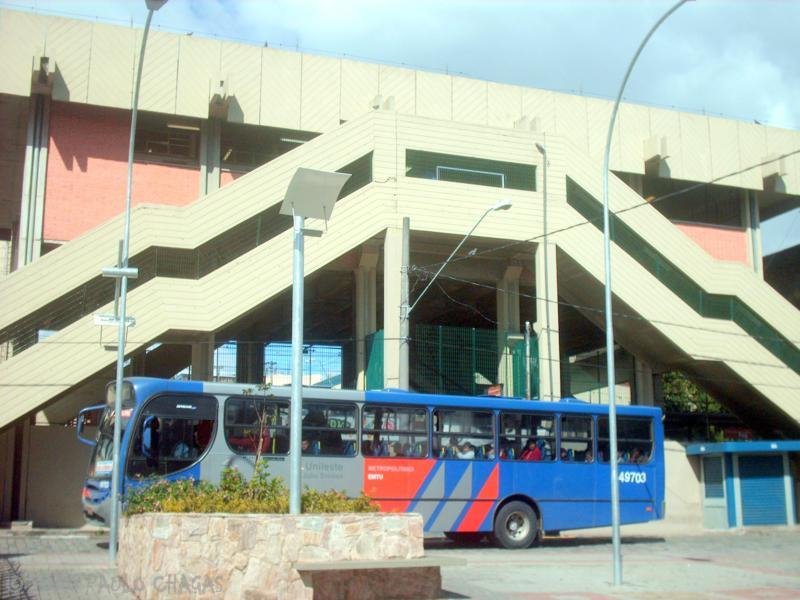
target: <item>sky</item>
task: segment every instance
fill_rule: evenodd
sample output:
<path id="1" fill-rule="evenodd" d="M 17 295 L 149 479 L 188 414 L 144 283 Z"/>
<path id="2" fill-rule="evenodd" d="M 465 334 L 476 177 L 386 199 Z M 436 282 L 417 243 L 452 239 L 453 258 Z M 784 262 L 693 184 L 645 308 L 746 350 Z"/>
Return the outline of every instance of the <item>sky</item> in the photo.
<path id="1" fill-rule="evenodd" d="M 171 0 L 155 15 L 152 26 L 170 31 L 187 32 L 334 56 L 343 56 L 500 82 L 614 99 L 629 62 L 650 27 L 674 4 L 673 0 Z M 642 53 L 628 83 L 624 98 L 632 102 L 728 117 L 796 130 L 800 129 L 800 0 L 692 0 L 681 7 L 662 24 Z M 144 0 L 0 0 L 0 6 L 141 25 L 147 16 Z M 800 242 L 800 208 L 761 225 L 765 254 Z"/>

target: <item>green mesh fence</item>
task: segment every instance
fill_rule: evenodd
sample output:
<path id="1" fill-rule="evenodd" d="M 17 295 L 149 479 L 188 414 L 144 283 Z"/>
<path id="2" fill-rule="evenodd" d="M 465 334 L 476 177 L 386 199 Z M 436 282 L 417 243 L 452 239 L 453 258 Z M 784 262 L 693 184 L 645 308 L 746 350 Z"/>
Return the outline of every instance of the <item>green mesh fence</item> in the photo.
<path id="1" fill-rule="evenodd" d="M 729 320 L 734 322 L 796 373 L 800 373 L 800 350 L 738 297 L 708 293 L 695 281 L 685 274 L 615 215 L 610 215 L 610 228 L 613 241 L 676 294 L 691 308 L 703 317 Z M 603 228 L 602 204 L 574 181 L 567 176 L 567 203 L 599 229 Z"/>
<path id="2" fill-rule="evenodd" d="M 139 278 L 129 281 L 129 289 L 134 289 L 156 277 L 165 277 L 187 279 L 199 279 L 250 251 L 292 227 L 292 217 L 278 214 L 279 206 L 273 206 L 259 214 L 233 226 L 225 232 L 193 249 L 183 249 L 163 247 L 150 247 L 130 258 L 130 265 L 139 268 Z M 98 275 L 76 288 L 66 292 L 56 300 L 34 311 L 0 331 L 0 345 L 9 344 L 14 355 L 37 343 L 43 331 L 57 331 L 85 316 L 91 314 L 114 298 L 114 281 Z M 340 199 L 372 182 L 372 152 L 337 170 L 352 175 L 341 191 Z"/>
<path id="3" fill-rule="evenodd" d="M 417 325 L 410 343 L 410 387 L 417 392 L 457 395 L 479 395 L 487 392 L 489 387 L 503 381 L 505 394 L 525 396 L 525 348 L 522 340 L 510 340 L 511 354 L 500 353 L 497 348 L 498 339 L 497 330 L 425 325 Z M 367 368 L 366 389 L 380 389 L 384 387 L 383 331 L 379 331 L 366 337 Z M 537 345 L 534 338 L 531 344 L 531 378 L 533 395 L 538 397 L 539 383 Z"/>
<path id="4" fill-rule="evenodd" d="M 535 166 L 524 164 L 437 153 L 408 149 L 406 153 L 406 175 L 411 177 L 440 180 L 530 191 L 536 191 L 536 175 Z"/>
<path id="5" fill-rule="evenodd" d="M 512 379 L 513 385 L 510 393 L 516 396 L 525 397 L 527 392 L 526 379 L 526 349 L 524 340 L 515 340 L 514 345 L 508 344 L 511 348 L 512 358 Z M 539 374 L 538 345 L 535 337 L 531 336 L 530 341 L 530 386 L 532 398 L 538 398 L 540 393 L 539 386 Z"/>
<path id="6" fill-rule="evenodd" d="M 365 340 L 367 363 L 366 378 L 366 389 L 370 390 L 375 389 L 382 389 L 384 386 L 384 332 L 381 330 L 366 336 Z"/>

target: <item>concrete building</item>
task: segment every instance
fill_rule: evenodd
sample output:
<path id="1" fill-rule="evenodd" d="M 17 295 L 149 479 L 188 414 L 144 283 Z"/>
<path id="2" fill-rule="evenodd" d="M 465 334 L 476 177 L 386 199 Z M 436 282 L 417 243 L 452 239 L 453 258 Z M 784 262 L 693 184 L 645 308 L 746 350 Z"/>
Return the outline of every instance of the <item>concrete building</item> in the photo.
<path id="1" fill-rule="evenodd" d="M 290 338 L 291 221 L 277 213 L 289 180 L 299 166 L 352 173 L 323 236 L 306 240 L 306 338 L 342 345 L 342 387 L 365 387 L 376 374 L 383 386 L 399 386 L 401 282 L 409 272 L 413 297 L 486 209 L 503 197 L 514 202 L 510 211 L 490 213 L 412 315 L 412 342 L 424 325 L 490 330 L 495 352 L 489 367 L 466 367 L 475 387 L 499 383 L 518 396 L 524 392 L 510 365 L 526 320 L 536 333 L 538 396 L 549 398 L 569 394 L 604 402 L 603 279 L 601 164 L 611 102 L 442 74 L 154 31 L 144 64 L 134 170 L 131 257 L 141 274 L 129 294 L 129 311 L 138 321 L 127 342 L 131 373 L 170 377 L 190 366 L 196 379 L 212 377 L 214 348 L 237 339 L 236 377 L 245 382 L 265 380 L 264 344 Z M 78 495 L 88 455 L 69 426 L 80 408 L 103 401 L 105 383 L 113 377 L 116 330 L 94 324 L 93 314 L 113 311 L 113 282 L 100 278 L 100 269 L 116 263 L 122 226 L 131 99 L 141 29 L 3 10 L 0 19 L 0 252 L 4 261 L 0 284 L 0 520 L 32 519 L 43 526 L 80 523 Z M 800 133 L 750 123 L 625 103 L 621 108 L 612 146 L 610 191 L 614 230 L 613 287 L 620 401 L 653 404 L 657 373 L 682 369 L 760 433 L 796 436 L 800 428 L 800 312 L 763 278 L 759 223 L 800 205 Z M 402 265 L 403 220 L 410 218 L 410 264 Z M 412 368 L 412 385 L 428 377 Z M 381 369 L 370 371 L 377 351 Z"/>

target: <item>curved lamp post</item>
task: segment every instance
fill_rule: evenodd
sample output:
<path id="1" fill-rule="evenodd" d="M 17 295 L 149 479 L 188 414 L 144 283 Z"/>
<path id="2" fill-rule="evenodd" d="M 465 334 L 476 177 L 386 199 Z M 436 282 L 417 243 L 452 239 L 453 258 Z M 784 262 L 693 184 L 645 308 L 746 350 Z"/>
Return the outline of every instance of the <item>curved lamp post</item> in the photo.
<path id="1" fill-rule="evenodd" d="M 487 215 L 491 212 L 501 210 L 507 210 L 511 208 L 512 202 L 507 199 L 501 199 L 483 213 L 470 230 L 463 238 L 440 267 L 414 302 L 407 310 L 405 317 L 408 318 L 413 309 L 428 290 L 440 274 L 453 258 L 457 252 L 471 235 Z"/>
<path id="2" fill-rule="evenodd" d="M 688 0 L 680 0 L 661 17 L 649 31 L 639 46 L 630 63 L 623 79 L 612 110 L 607 135 L 602 173 L 603 195 L 604 247 L 605 286 L 604 293 L 605 315 L 608 395 L 609 399 L 609 448 L 612 522 L 612 541 L 614 561 L 614 585 L 621 585 L 622 579 L 620 544 L 620 527 L 618 471 L 615 383 L 614 337 L 611 304 L 611 269 L 608 182 L 610 150 L 615 120 L 624 90 L 633 68 L 644 47 L 658 27 L 674 12 Z"/>
<path id="3" fill-rule="evenodd" d="M 441 273 L 451 261 L 455 255 L 487 215 L 494 211 L 511 209 L 512 203 L 510 199 L 501 199 L 485 210 L 472 227 L 446 259 L 413 303 L 409 307 L 407 288 L 403 292 L 403 304 L 401 308 L 400 338 L 401 342 L 400 355 L 399 384 L 401 389 L 409 390 L 409 349 L 408 345 L 410 317 L 411 312 Z M 404 285 L 407 286 L 407 273 L 404 273 Z M 408 256 L 404 256 L 404 264 L 408 264 Z M 404 254 L 408 253 L 407 246 L 404 250 Z"/>
<path id="4" fill-rule="evenodd" d="M 119 265 L 115 268 L 103 268 L 103 276 L 119 279 L 119 302 L 116 316 L 118 332 L 114 416 L 113 448 L 109 553 L 109 558 L 112 562 L 116 560 L 118 536 L 121 468 L 120 458 L 122 386 L 124 372 L 125 350 L 127 323 L 126 310 L 128 279 L 138 277 L 138 269 L 128 267 L 131 217 L 133 157 L 140 85 L 147 40 L 153 13 L 164 5 L 168 0 L 145 0 L 148 12 L 141 45 L 133 98 L 127 170 L 124 229 Z"/>

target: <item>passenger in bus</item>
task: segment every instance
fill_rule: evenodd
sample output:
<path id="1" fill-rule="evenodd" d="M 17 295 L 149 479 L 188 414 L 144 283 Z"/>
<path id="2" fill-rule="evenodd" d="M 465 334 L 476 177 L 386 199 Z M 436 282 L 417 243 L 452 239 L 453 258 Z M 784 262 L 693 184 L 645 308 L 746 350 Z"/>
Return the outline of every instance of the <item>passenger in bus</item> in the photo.
<path id="1" fill-rule="evenodd" d="M 398 442 L 394 442 L 390 444 L 389 451 L 389 455 L 395 457 L 400 457 L 405 456 L 402 445 L 398 440 Z"/>
<path id="2" fill-rule="evenodd" d="M 160 441 L 159 420 L 156 416 L 148 416 L 143 423 L 142 441 L 141 443 L 142 453 L 146 459 L 146 463 L 148 467 L 156 467 L 158 463 Z"/>
<path id="3" fill-rule="evenodd" d="M 585 452 L 584 459 L 584 463 L 589 463 L 593 462 L 593 455 L 591 449 L 590 449 Z"/>
<path id="4" fill-rule="evenodd" d="M 642 462 L 642 453 L 639 447 L 635 447 L 631 453 L 629 460 L 630 463 L 638 464 L 638 463 Z"/>
<path id="5" fill-rule="evenodd" d="M 183 460 L 192 460 L 198 457 L 198 449 L 192 444 L 185 440 L 181 440 L 174 445 L 171 454 L 172 458 Z"/>
<path id="6" fill-rule="evenodd" d="M 563 461 L 567 461 L 569 460 L 568 453 L 567 449 L 563 447 L 560 450 L 560 460 Z"/>
<path id="7" fill-rule="evenodd" d="M 537 444 L 535 438 L 530 438 L 527 443 L 525 448 L 522 453 L 520 457 L 521 460 L 529 460 L 538 461 L 542 460 L 542 454 L 541 450 Z"/>
<path id="8" fill-rule="evenodd" d="M 452 458 L 456 457 L 460 449 L 457 437 L 451 435 L 446 453 L 446 456 Z"/>
<path id="9" fill-rule="evenodd" d="M 493 445 L 490 443 L 484 446 L 484 454 L 487 459 L 493 460 L 495 457 L 495 451 Z"/>
<path id="10" fill-rule="evenodd" d="M 471 443 L 465 442 L 463 446 L 456 452 L 456 457 L 460 459 L 464 459 L 471 460 L 475 458 L 475 450 Z"/>

